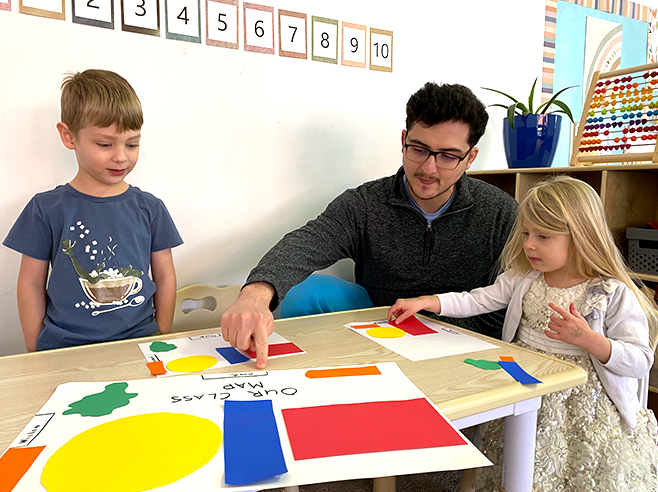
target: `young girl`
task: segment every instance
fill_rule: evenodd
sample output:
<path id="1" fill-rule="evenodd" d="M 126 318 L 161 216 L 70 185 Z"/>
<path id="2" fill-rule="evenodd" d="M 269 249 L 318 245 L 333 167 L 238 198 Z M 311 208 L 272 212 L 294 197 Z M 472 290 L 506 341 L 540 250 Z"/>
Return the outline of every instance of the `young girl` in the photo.
<path id="1" fill-rule="evenodd" d="M 467 317 L 508 307 L 503 329 L 503 340 L 579 365 L 588 372 L 588 381 L 581 386 L 546 395 L 538 414 L 533 491 L 658 491 L 658 429 L 653 412 L 642 408 L 638 399 L 638 378 L 646 378 L 653 361 L 658 317 L 652 304 L 632 280 L 606 223 L 600 198 L 586 182 L 567 177 L 556 177 L 535 186 L 521 204 L 515 226 L 501 257 L 502 273 L 492 286 L 465 292 L 398 300 L 389 310 L 389 317 L 402 321 L 422 309 L 454 317 Z M 475 489 L 485 491 L 499 490 L 503 440 L 503 420 L 482 426 L 483 450 L 495 466 L 476 470 Z"/>

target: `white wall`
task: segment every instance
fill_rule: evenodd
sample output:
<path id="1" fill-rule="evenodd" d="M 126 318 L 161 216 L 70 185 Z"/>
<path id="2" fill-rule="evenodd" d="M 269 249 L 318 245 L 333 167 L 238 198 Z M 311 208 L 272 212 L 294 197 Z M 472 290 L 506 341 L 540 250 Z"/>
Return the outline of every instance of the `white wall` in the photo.
<path id="1" fill-rule="evenodd" d="M 0 11 L 0 224 L 0 239 L 4 238 L 20 211 L 34 194 L 70 180 L 76 172 L 75 158 L 60 143 L 54 126 L 59 120 L 59 86 L 65 71 L 101 68 L 117 71 L 131 82 L 141 99 L 145 114 L 140 161 L 127 181 L 164 199 L 186 243 L 174 251 L 179 286 L 194 283 L 221 285 L 241 283 L 260 257 L 285 233 L 319 214 L 333 197 L 346 188 L 395 172 L 401 163 L 400 142 L 406 99 L 428 80 L 467 84 L 488 104 L 498 102 L 495 96 L 479 88 L 487 85 L 523 95 L 541 72 L 544 0 L 462 0 L 453 2 L 413 0 L 389 4 L 374 0 L 335 0 L 328 2 L 296 0 L 268 0 L 262 4 L 394 31 L 393 74 L 165 39 L 74 24 L 69 21 L 52 20 L 18 13 L 18 0 L 13 0 L 13 12 Z M 15 298 L 20 255 L 0 246 L 0 356 L 24 351 Z M 475 169 L 506 167 L 502 145 L 502 110 L 492 109 L 490 128 L 480 144 L 481 149 Z M 341 274 L 349 276 L 348 267 L 342 266 Z"/>

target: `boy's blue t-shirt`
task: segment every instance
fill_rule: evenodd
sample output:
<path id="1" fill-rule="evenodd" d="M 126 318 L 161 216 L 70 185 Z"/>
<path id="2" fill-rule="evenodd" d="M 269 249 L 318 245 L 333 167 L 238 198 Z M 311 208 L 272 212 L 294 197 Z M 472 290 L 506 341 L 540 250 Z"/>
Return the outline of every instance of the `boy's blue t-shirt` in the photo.
<path id="1" fill-rule="evenodd" d="M 154 315 L 155 311 L 152 300 L 156 287 L 149 275 L 150 253 L 179 246 L 183 242 L 163 202 L 154 196 L 132 186 L 121 195 L 110 197 L 93 197 L 79 192 L 66 183 L 50 191 L 35 195 L 25 208 L 3 242 L 4 245 L 25 255 L 50 262 L 51 269 L 47 288 L 45 320 L 37 341 L 37 350 L 41 350 L 152 335 L 158 329 Z"/>

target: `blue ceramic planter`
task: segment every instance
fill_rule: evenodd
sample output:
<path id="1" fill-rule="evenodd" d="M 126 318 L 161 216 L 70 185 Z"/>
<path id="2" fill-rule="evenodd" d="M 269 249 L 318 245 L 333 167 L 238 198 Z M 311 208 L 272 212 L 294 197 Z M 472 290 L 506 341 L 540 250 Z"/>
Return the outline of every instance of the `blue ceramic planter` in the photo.
<path id="1" fill-rule="evenodd" d="M 525 116 L 515 115 L 514 120 L 515 129 L 511 128 L 506 117 L 504 121 L 504 146 L 509 168 L 519 168 L 550 167 L 556 152 L 560 131 L 561 116 L 554 114 L 532 114 Z"/>

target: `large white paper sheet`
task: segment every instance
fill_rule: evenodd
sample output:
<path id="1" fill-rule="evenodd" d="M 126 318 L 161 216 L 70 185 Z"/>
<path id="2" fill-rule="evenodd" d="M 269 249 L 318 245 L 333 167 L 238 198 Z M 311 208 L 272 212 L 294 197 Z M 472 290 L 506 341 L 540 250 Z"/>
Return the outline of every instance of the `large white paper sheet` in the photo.
<path id="1" fill-rule="evenodd" d="M 355 403 L 426 399 L 393 362 L 374 365 L 381 374 L 309 379 L 307 369 L 233 374 L 188 375 L 171 378 L 127 381 L 126 393 L 136 394 L 127 405 L 115 409 L 108 415 L 97 417 L 84 417 L 78 414 L 63 415 L 70 405 L 88 395 L 102 392 L 108 383 L 67 383 L 59 386 L 37 415 L 12 444 L 12 448 L 46 446 L 15 488 L 16 492 L 45 490 L 40 483 L 43 467 L 56 450 L 83 431 L 117 419 L 156 412 L 182 413 L 208 419 L 218 425 L 223 433 L 223 409 L 225 400 L 253 401 L 266 398 L 271 400 L 288 472 L 256 484 L 229 487 L 224 481 L 224 444 L 205 466 L 173 483 L 160 487 L 158 491 L 222 490 L 245 491 L 349 479 L 395 475 L 486 466 L 491 464 L 471 443 L 464 439 L 464 444 L 422 449 L 413 449 L 328 457 L 295 461 L 282 413 L 286 409 Z M 415 415 L 390 415 L 390 419 L 413 419 Z M 153 460 L 165 449 L 154 449 Z M 259 442 L 249 443 L 257 448 Z"/>
<path id="2" fill-rule="evenodd" d="M 359 322 L 350 323 L 345 326 L 365 337 L 412 361 L 418 361 L 491 349 L 498 348 L 497 346 L 453 329 L 443 324 L 419 318 L 420 322 L 432 329 L 435 333 L 419 335 L 406 334 L 399 338 L 380 338 L 368 334 L 368 329 L 360 328 L 354 326 L 375 325 L 394 328 L 387 321 Z"/>

